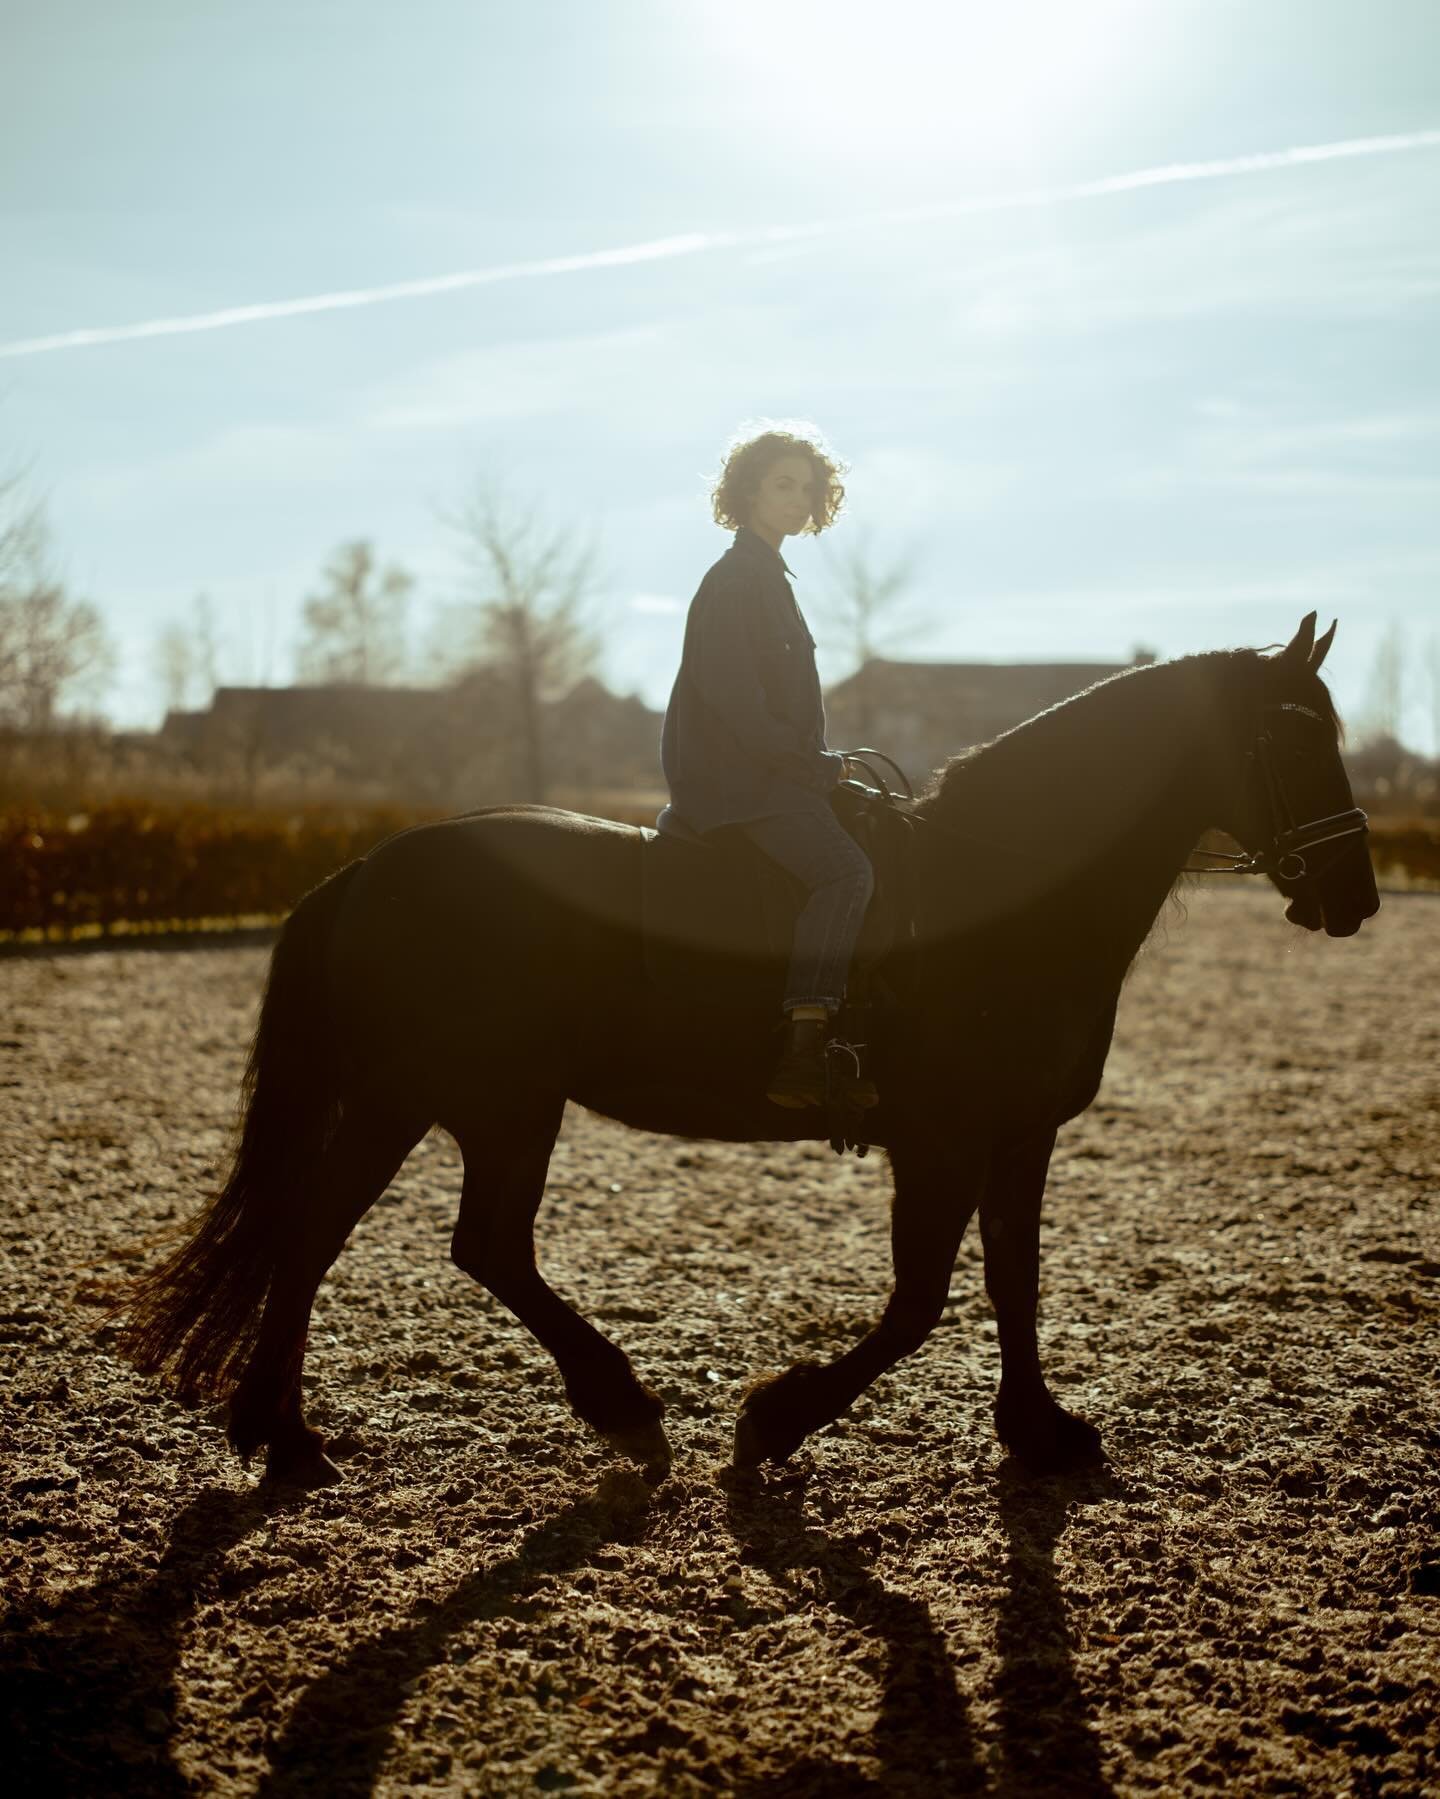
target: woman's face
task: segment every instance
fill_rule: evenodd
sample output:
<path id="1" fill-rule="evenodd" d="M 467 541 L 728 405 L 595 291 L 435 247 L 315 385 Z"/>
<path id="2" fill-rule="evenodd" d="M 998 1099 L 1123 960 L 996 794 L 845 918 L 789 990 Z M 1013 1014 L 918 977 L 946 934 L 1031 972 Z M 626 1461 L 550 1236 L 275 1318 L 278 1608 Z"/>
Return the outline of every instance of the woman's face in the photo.
<path id="1" fill-rule="evenodd" d="M 749 527 L 777 548 L 783 537 L 800 532 L 810 521 L 820 495 L 817 467 L 808 456 L 797 452 L 783 455 L 770 464 L 762 476 L 750 508 Z"/>

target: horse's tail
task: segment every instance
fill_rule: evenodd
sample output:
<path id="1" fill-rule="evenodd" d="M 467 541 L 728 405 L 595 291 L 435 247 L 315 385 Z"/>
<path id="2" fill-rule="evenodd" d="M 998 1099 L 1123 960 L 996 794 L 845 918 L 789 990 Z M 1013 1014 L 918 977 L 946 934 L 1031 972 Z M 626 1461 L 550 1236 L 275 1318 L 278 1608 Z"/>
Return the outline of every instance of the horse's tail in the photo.
<path id="1" fill-rule="evenodd" d="M 356 860 L 307 893 L 286 921 L 275 948 L 242 1089 L 243 1121 L 227 1184 L 192 1221 L 185 1242 L 154 1269 L 129 1283 L 117 1303 L 129 1315 L 116 1346 L 141 1372 L 167 1376 L 186 1400 L 223 1397 L 233 1389 L 255 1345 L 263 1308 L 286 1233 L 289 1206 L 320 1157 L 340 1115 L 339 1056 L 323 975 L 324 952 L 343 898 L 360 864 Z"/>

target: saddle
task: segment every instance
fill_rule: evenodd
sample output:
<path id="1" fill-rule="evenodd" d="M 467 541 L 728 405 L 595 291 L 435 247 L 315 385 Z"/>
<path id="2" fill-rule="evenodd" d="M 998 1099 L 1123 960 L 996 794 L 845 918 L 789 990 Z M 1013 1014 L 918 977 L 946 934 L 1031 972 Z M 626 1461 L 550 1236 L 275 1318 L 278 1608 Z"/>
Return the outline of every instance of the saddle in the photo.
<path id="1" fill-rule="evenodd" d="M 801 883 L 752 844 L 737 826 L 697 835 L 667 806 L 654 829 L 643 827 L 641 916 L 646 976 L 657 996 L 674 1004 L 771 1018 L 779 1011 L 796 920 L 807 895 Z M 837 1034 L 860 1044 L 866 1040 L 871 1006 L 892 1004 L 896 995 L 886 966 L 897 946 L 914 939 L 913 823 L 878 777 L 876 789 L 848 779 L 831 791 L 832 810 L 868 856 L 874 872 L 874 890 L 854 953 Z"/>

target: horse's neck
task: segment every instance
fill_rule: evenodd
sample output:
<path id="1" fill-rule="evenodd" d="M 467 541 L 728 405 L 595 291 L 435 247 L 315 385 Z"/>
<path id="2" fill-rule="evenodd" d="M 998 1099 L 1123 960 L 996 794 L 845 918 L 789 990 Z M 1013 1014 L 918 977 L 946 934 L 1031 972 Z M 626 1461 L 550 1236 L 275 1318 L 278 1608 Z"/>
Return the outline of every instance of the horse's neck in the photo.
<path id="1" fill-rule="evenodd" d="M 1026 913 L 1034 931 L 1082 957 L 1106 983 L 1118 980 L 1139 949 L 1194 843 L 1208 823 L 1202 768 L 1208 729 L 1201 682 L 1178 665 L 1165 665 L 1129 676 L 1015 730 L 948 775 L 926 810 L 936 823 L 962 834 L 940 856 L 958 911 L 965 912 L 964 895 L 979 882 L 993 889 L 998 911 Z"/>

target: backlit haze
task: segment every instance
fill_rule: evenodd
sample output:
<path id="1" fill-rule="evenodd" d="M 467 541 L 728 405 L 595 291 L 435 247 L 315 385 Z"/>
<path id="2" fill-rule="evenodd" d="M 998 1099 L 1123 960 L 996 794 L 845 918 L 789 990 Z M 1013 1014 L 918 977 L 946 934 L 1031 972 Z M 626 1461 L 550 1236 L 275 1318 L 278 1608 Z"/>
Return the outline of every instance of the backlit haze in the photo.
<path id="1" fill-rule="evenodd" d="M 483 473 L 601 545 L 606 680 L 665 704 L 690 593 L 728 540 L 709 519 L 703 479 L 743 420 L 804 416 L 851 462 L 847 516 L 830 538 L 785 546 L 829 677 L 848 672 L 843 647 L 825 628 L 828 552 L 862 530 L 880 562 L 911 556 L 922 631 L 894 643 L 895 655 L 956 660 L 1123 660 L 1141 643 L 1165 655 L 1287 638 L 1307 609 L 1342 621 L 1327 672 L 1343 709 L 1361 714 L 1380 634 L 1399 625 L 1411 662 L 1404 735 L 1437 752 L 1423 661 L 1440 619 L 1440 9 L 1424 0 L 1276 0 L 947 5 L 658 0 L 210 5 L 53 0 L 5 10 L 0 172 L 5 277 L 0 286 L 0 467 L 22 467 L 43 496 L 71 588 L 99 605 L 123 652 L 108 710 L 125 723 L 158 718 L 153 640 L 204 591 L 217 603 L 228 680 L 289 680 L 300 606 L 338 542 L 362 536 L 418 577 L 421 615 L 455 595 L 460 563 L 441 517 Z"/>

